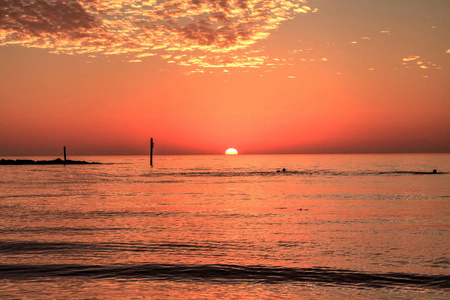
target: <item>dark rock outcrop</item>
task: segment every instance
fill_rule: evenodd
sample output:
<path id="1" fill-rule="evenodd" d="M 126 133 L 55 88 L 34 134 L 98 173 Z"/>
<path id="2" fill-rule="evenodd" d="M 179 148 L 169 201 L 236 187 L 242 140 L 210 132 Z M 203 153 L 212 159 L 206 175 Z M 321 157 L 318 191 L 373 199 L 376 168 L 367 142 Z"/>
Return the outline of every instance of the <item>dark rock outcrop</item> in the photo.
<path id="1" fill-rule="evenodd" d="M 0 161 L 0 165 L 67 165 L 71 164 L 74 165 L 95 164 L 100 164 L 102 163 L 94 162 L 79 161 L 71 160 L 67 160 L 65 161 L 59 158 L 58 158 L 54 160 L 41 160 L 39 161 L 22 159 L 14 160 L 1 159 Z"/>

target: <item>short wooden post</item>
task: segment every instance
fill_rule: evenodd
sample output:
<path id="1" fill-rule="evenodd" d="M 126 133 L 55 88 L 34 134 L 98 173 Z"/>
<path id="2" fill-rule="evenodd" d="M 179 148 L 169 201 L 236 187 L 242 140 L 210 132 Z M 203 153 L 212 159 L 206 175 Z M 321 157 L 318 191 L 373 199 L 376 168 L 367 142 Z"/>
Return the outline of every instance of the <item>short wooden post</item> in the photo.
<path id="1" fill-rule="evenodd" d="M 151 138 L 150 143 L 150 164 L 153 168 L 153 151 L 154 145 L 153 138 Z"/>
<path id="2" fill-rule="evenodd" d="M 64 145 L 64 165 L 66 162 L 66 148 Z"/>

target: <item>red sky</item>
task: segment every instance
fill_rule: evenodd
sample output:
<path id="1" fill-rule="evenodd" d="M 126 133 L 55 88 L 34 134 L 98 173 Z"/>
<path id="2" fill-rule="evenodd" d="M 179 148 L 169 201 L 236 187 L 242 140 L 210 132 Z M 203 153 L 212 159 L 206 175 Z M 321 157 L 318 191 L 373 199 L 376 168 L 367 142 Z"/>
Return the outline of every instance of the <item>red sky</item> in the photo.
<path id="1" fill-rule="evenodd" d="M 108 154 L 147 154 L 150 136 L 155 139 L 157 154 L 223 153 L 230 146 L 242 153 L 362 153 L 385 152 L 450 152 L 450 6 L 447 0 L 336 0 L 296 1 L 292 0 L 164 1 L 100 1 L 4 0 L 0 12 L 0 155 L 56 155 L 64 145 L 75 155 Z"/>

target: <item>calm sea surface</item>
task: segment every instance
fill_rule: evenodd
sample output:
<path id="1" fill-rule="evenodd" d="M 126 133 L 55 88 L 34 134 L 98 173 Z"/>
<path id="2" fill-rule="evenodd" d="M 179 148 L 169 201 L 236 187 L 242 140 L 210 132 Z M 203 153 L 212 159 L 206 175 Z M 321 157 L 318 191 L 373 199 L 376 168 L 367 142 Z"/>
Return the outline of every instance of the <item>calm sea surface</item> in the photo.
<path id="1" fill-rule="evenodd" d="M 416 154 L 412 155 L 272 155 L 204 156 L 155 156 L 152 169 L 146 156 L 106 156 L 70 158 L 104 163 L 99 165 L 35 166 L 0 166 L 0 299 L 52 299 L 56 298 L 123 299 L 149 298 L 154 299 L 361 299 L 398 298 L 449 299 L 450 292 L 450 154 Z M 33 159 L 51 159 L 55 157 L 34 157 Z M 439 174 L 429 174 L 436 168 Z"/>

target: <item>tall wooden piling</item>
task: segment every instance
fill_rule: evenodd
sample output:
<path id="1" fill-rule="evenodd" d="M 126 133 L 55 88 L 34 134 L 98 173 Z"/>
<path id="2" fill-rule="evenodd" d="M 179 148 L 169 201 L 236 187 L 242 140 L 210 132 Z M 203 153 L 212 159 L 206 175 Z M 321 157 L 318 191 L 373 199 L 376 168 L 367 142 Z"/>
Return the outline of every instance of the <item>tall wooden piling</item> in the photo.
<path id="1" fill-rule="evenodd" d="M 150 166 L 154 167 L 153 166 L 153 151 L 154 145 L 153 138 L 151 138 L 150 141 Z"/>
<path id="2" fill-rule="evenodd" d="M 64 165 L 66 162 L 66 148 L 64 145 Z"/>

